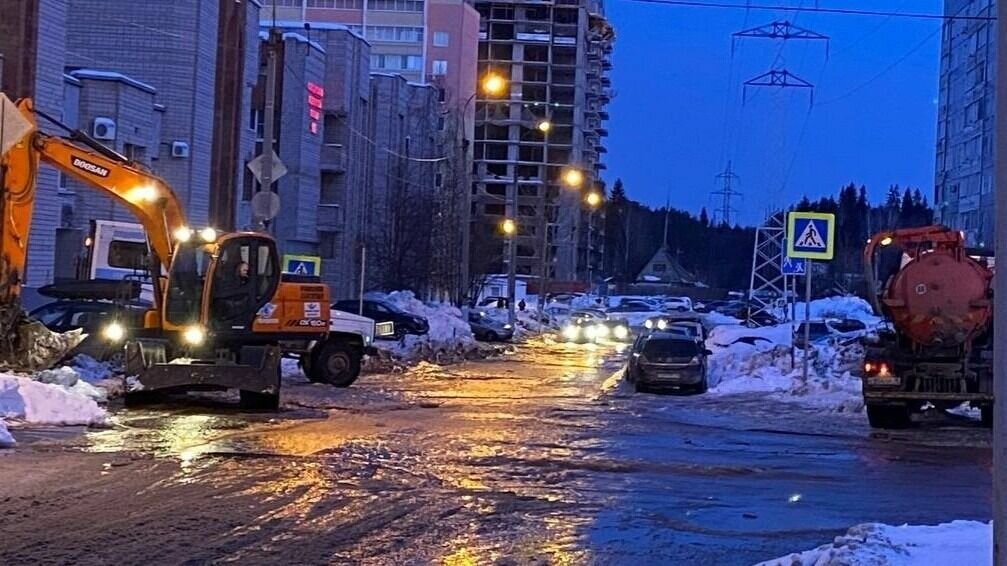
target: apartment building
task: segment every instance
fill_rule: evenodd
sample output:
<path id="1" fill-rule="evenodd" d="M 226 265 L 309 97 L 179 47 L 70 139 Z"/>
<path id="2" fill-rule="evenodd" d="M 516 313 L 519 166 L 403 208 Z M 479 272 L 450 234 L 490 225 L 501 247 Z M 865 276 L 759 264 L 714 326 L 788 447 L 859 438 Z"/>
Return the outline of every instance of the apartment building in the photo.
<path id="1" fill-rule="evenodd" d="M 601 258 L 599 220 L 592 223 L 592 213 L 584 204 L 586 193 L 604 188 L 600 179 L 607 113 L 605 107 L 610 98 L 610 55 L 615 36 L 598 2 L 583 0 L 565 0 L 551 4 L 512 0 L 475 3 L 480 14 L 479 75 L 497 74 L 508 82 L 506 92 L 499 95 L 478 94 L 476 103 L 474 156 L 472 262 L 483 261 L 472 269 L 488 273 L 505 271 L 508 255 L 506 243 L 497 230 L 512 203 L 517 224 L 515 272 L 522 276 L 537 276 L 544 260 L 551 279 L 585 281 L 591 271 L 599 271 Z M 584 181 L 572 188 L 562 181 L 569 168 L 582 172 Z M 546 133 L 537 126 L 545 120 L 552 125 Z"/>
<path id="2" fill-rule="evenodd" d="M 0 18 L 0 55 L 3 67 L 0 71 L 0 90 L 13 99 L 32 97 L 37 108 L 52 116 L 59 117 L 63 106 L 63 76 L 67 13 L 66 2 L 59 0 L 10 0 L 4 3 L 4 17 Z M 29 237 L 29 252 L 24 278 L 27 285 L 37 287 L 51 282 L 54 275 L 54 251 L 56 240 L 56 229 L 60 223 L 60 203 L 57 172 L 49 167 L 42 167 L 36 177 L 36 198 L 33 223 Z M 51 126 L 42 122 L 41 127 L 52 130 Z"/>
<path id="3" fill-rule="evenodd" d="M 994 241 L 995 215 L 993 184 L 994 108 L 996 50 L 996 22 L 992 19 L 949 19 L 944 21 L 942 29 L 934 201 L 936 221 L 964 231 L 970 246 L 992 246 Z M 962 15 L 996 17 L 996 3 L 992 0 L 947 0 L 944 7 L 946 16 Z"/>
<path id="4" fill-rule="evenodd" d="M 233 222 L 240 167 L 252 154 L 253 132 L 245 131 L 257 66 L 248 63 L 257 59 L 258 15 L 260 5 L 257 0 L 230 0 L 206 1 L 187 0 L 172 2 L 137 2 L 115 3 L 116 18 L 68 18 L 66 32 L 66 66 L 69 72 L 78 69 L 119 73 L 156 88 L 157 102 L 165 107 L 158 145 L 149 149 L 153 170 L 166 179 L 183 202 L 192 225 L 215 224 L 228 229 Z M 65 3 L 72 14 L 94 14 L 106 12 L 111 8 L 108 0 L 69 0 Z"/>

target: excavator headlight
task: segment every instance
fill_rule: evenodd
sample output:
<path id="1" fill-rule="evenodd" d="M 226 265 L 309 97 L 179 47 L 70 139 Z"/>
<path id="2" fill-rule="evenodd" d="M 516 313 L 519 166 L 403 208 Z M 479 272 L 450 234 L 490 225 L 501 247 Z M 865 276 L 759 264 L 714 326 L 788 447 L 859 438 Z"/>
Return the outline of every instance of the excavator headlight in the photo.
<path id="1" fill-rule="evenodd" d="M 187 226 L 183 226 L 176 229 L 173 234 L 175 239 L 179 242 L 188 242 L 191 238 L 193 234 L 193 230 Z"/>
<path id="2" fill-rule="evenodd" d="M 199 325 L 192 325 L 184 329 L 182 336 L 185 343 L 192 346 L 199 346 L 205 341 L 206 335 L 205 329 Z"/>
<path id="3" fill-rule="evenodd" d="M 216 241 L 217 237 L 217 231 L 211 227 L 207 227 L 202 229 L 199 233 L 201 240 L 206 243 L 212 243 Z"/>
<path id="4" fill-rule="evenodd" d="M 153 202 L 157 200 L 158 196 L 158 190 L 152 185 L 143 185 L 134 188 L 126 194 L 126 199 L 132 202 Z"/>
<path id="5" fill-rule="evenodd" d="M 102 330 L 102 334 L 105 339 L 111 342 L 120 342 L 125 336 L 125 328 L 121 323 L 113 321 L 107 325 Z"/>

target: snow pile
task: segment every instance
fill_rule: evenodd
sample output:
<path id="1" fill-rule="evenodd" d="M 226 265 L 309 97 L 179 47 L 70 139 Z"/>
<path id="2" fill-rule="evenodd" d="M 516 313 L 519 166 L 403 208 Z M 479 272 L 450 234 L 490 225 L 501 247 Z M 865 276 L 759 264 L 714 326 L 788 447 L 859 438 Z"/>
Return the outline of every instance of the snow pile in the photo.
<path id="1" fill-rule="evenodd" d="M 44 378 L 53 381 L 48 383 L 10 374 L 0 373 L 0 418 L 21 420 L 29 423 L 67 425 L 106 425 L 108 415 L 91 395 L 94 388 L 85 382 L 77 381 L 68 386 L 57 382 L 61 380 L 68 381 L 69 372 L 57 371 L 49 374 Z M 84 386 L 78 387 L 78 382 Z"/>
<path id="2" fill-rule="evenodd" d="M 409 291 L 396 291 L 391 293 L 371 295 L 376 299 L 385 300 L 405 312 L 425 318 L 429 325 L 429 332 L 424 336 L 407 335 L 399 341 L 375 341 L 375 347 L 394 360 L 408 362 L 425 360 L 443 363 L 464 359 L 480 349 L 472 333 L 469 325 L 459 308 L 447 304 L 439 303 L 426 304 L 419 300 Z"/>
<path id="3" fill-rule="evenodd" d="M 865 566 L 886 565 L 890 566 L 966 564 L 971 565 L 990 564 L 992 555 L 992 523 L 960 520 L 933 526 L 920 526 L 910 525 L 894 526 L 876 523 L 868 523 L 854 526 L 844 535 L 836 537 L 833 542 L 808 551 L 793 554 L 761 563 L 756 566 Z"/>
<path id="4" fill-rule="evenodd" d="M 6 447 L 13 446 L 16 442 L 14 438 L 10 433 L 4 421 L 0 418 L 0 447 Z"/>
<path id="5" fill-rule="evenodd" d="M 871 328 L 877 327 L 882 321 L 881 317 L 876 316 L 870 303 L 860 297 L 852 296 L 835 296 L 810 301 L 810 315 L 812 319 L 826 319 L 830 318 L 859 320 Z M 803 320 L 805 307 L 803 301 L 796 304 L 796 312 L 799 320 Z"/>
<path id="6" fill-rule="evenodd" d="M 792 327 L 788 324 L 771 327 L 751 329 L 740 326 L 721 326 L 714 329 L 706 344 L 713 352 L 708 361 L 708 377 L 711 395 L 720 396 L 754 393 L 763 393 L 777 399 L 827 411 L 844 412 L 860 412 L 863 408 L 860 378 L 852 374 L 862 361 L 863 351 L 859 343 L 837 347 L 829 345 L 815 346 L 810 350 L 808 379 L 804 381 L 802 373 L 803 350 L 797 348 L 792 361 L 790 343 Z"/>

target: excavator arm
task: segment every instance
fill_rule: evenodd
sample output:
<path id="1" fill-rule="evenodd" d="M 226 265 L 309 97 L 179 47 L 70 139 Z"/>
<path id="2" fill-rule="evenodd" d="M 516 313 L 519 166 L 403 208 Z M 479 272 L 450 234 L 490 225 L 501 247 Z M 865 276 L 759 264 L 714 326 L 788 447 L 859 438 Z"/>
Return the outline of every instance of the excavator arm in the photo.
<path id="1" fill-rule="evenodd" d="M 84 134 L 53 122 L 67 130 L 69 138 L 55 136 L 39 131 L 35 115 L 42 115 L 34 110 L 31 100 L 24 99 L 15 104 L 22 126 L 26 122 L 31 125 L 20 129 L 27 132 L 3 154 L 0 163 L 0 218 L 0 343 L 0 366 L 34 368 L 57 360 L 46 361 L 36 355 L 26 354 L 41 337 L 37 323 L 27 335 L 19 300 L 27 257 L 28 239 L 36 196 L 36 177 L 40 163 L 44 162 L 111 197 L 129 210 L 145 228 L 152 256 L 152 276 L 168 268 L 176 239 L 187 239 L 191 234 L 178 199 L 168 185 L 158 177 L 137 167 L 124 157 L 94 141 Z M 163 295 L 158 276 L 154 276 L 156 301 Z M 0 100 L 4 108 L 12 107 L 8 100 Z M 41 335 L 42 342 L 52 337 Z M 5 117 L 5 123 L 11 123 L 10 117 Z M 26 362 L 25 355 L 34 360 Z"/>

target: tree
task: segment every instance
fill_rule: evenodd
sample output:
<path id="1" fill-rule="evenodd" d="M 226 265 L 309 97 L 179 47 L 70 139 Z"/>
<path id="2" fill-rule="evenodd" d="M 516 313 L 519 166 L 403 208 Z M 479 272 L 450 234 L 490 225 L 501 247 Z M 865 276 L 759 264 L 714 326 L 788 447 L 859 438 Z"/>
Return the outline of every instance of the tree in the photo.
<path id="1" fill-rule="evenodd" d="M 706 207 L 702 207 L 699 218 L 700 223 L 704 228 L 708 228 L 710 226 L 710 222 Z"/>

